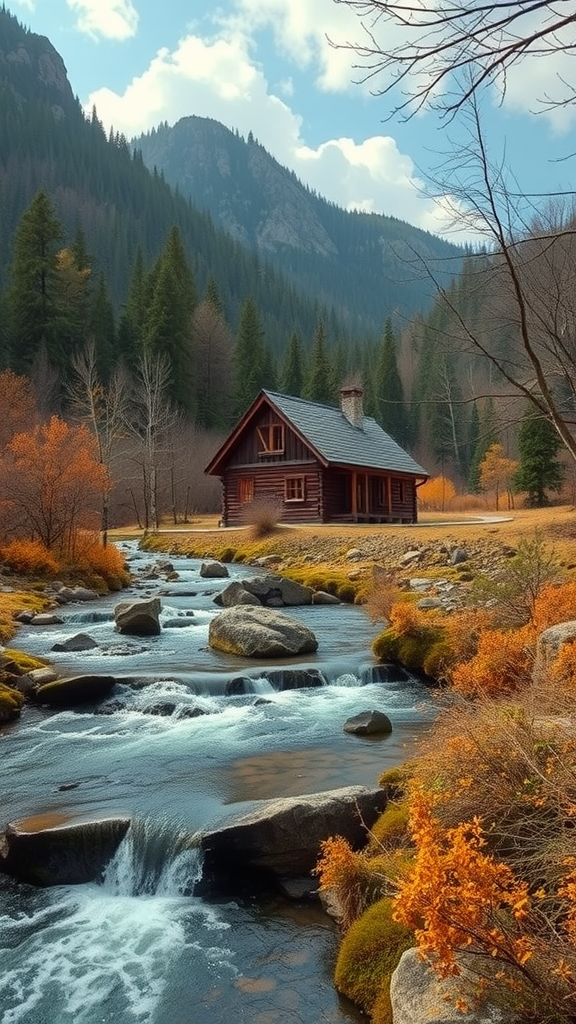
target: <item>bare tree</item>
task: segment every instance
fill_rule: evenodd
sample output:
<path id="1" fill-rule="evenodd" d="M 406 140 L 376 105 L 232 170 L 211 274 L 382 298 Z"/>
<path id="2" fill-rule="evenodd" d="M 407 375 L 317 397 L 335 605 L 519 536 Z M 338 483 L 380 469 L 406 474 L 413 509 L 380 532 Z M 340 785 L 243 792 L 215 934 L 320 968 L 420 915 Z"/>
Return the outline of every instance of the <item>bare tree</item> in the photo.
<path id="1" fill-rule="evenodd" d="M 157 530 L 159 525 L 158 498 L 158 475 L 160 467 L 165 465 L 173 458 L 175 434 L 180 423 L 180 415 L 170 398 L 171 380 L 171 370 L 169 361 L 165 356 L 153 354 L 145 350 L 141 355 L 136 365 L 131 398 L 125 418 L 125 426 L 134 446 L 134 457 L 141 468 L 145 510 L 144 528 Z"/>
<path id="2" fill-rule="evenodd" d="M 72 363 L 73 376 L 68 387 L 69 396 L 78 415 L 90 428 L 96 439 L 99 464 L 106 467 L 111 476 L 114 461 L 119 453 L 119 443 L 126 434 L 126 420 L 129 397 L 129 378 L 123 366 L 117 367 L 106 386 L 102 381 L 98 372 L 96 350 L 94 342 L 90 342 L 83 350 L 73 356 Z M 101 522 L 101 538 L 106 547 L 109 524 L 109 495 L 107 491 L 102 497 Z"/>
<path id="3" fill-rule="evenodd" d="M 439 105 L 448 116 L 453 115 L 481 86 L 497 81 L 504 95 L 507 72 L 527 55 L 546 57 L 562 51 L 572 54 L 576 51 L 574 28 L 576 21 L 576 2 L 572 0 L 523 0 L 469 3 L 463 0 L 334 0 L 354 11 L 361 20 L 364 41 L 343 44 L 359 56 L 364 81 L 384 77 L 388 79 L 378 91 L 379 95 L 391 94 L 399 87 L 400 97 L 394 111 L 408 117 L 428 103 Z M 561 93 L 556 97 L 542 97 L 542 103 L 551 106 L 564 106 L 576 101 L 576 87 L 558 76 Z M 460 87 L 454 81 L 454 73 L 460 77 Z"/>
<path id="4" fill-rule="evenodd" d="M 217 429 L 227 426 L 230 419 L 232 386 L 233 336 L 221 312 L 209 300 L 204 300 L 195 308 L 192 319 L 192 331 L 194 339 L 194 377 L 196 384 L 197 406 L 197 421 L 203 426 Z"/>
<path id="5" fill-rule="evenodd" d="M 546 217 L 537 214 L 507 175 L 503 164 L 491 161 L 481 125 L 477 99 L 473 94 L 466 105 L 470 143 L 460 148 L 460 164 L 454 162 L 436 177 L 436 188 L 445 195 L 448 181 L 455 201 L 455 215 L 484 232 L 490 250 L 470 259 L 477 266 L 475 286 L 484 297 L 477 318 L 466 317 L 450 287 L 444 285 L 429 263 L 425 269 L 435 279 L 439 294 L 452 318 L 446 331 L 465 353 L 483 357 L 495 372 L 501 394 L 505 385 L 509 397 L 521 397 L 532 403 L 541 416 L 553 423 L 572 459 L 576 460 L 576 296 L 573 285 L 573 269 L 576 259 L 576 234 L 573 211 L 551 209 Z"/>

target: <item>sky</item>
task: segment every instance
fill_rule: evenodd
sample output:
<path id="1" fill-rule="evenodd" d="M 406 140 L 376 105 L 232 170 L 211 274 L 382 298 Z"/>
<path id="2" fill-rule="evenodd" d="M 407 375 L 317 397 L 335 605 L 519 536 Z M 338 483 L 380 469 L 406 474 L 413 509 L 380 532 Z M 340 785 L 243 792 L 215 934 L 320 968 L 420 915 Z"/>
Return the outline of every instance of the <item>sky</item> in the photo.
<path id="1" fill-rule="evenodd" d="M 392 101 L 374 92 L 385 80 L 363 82 L 356 55 L 343 44 L 365 40 L 360 19 L 346 4 L 328 0 L 146 0 L 7 0 L 7 6 L 30 30 L 48 37 L 64 60 L 73 91 L 88 111 L 95 105 L 101 122 L 131 138 L 165 121 L 171 124 L 190 114 L 216 119 L 245 137 L 250 133 L 282 164 L 294 171 L 301 181 L 341 207 L 391 215 L 458 242 L 476 239 L 475 229 L 458 213 L 462 204 L 449 189 L 466 137 L 458 122 L 446 127 L 433 109 L 423 110 L 406 121 L 392 115 Z M 551 92 L 559 75 L 574 81 L 574 71 L 559 58 L 531 58 L 519 63 L 510 73 L 504 98 L 488 91 L 483 101 L 483 126 L 493 160 L 512 175 L 520 190 L 535 194 L 569 189 L 574 170 L 576 106 L 536 113 L 539 98 Z M 429 185 L 441 165 L 442 187 Z"/>

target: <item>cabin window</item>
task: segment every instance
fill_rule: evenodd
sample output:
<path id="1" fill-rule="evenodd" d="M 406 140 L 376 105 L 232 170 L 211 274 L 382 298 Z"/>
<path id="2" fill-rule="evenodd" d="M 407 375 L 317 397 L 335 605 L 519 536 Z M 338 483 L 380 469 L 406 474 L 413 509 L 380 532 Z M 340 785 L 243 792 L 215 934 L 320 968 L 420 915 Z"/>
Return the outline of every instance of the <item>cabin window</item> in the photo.
<path id="1" fill-rule="evenodd" d="M 253 500 L 254 496 L 254 477 L 240 477 L 238 480 L 238 497 L 239 503 L 244 504 Z"/>
<path id="2" fill-rule="evenodd" d="M 283 424 L 277 423 L 269 423 L 257 428 L 258 436 L 262 447 L 259 454 L 275 454 L 284 452 L 285 446 L 285 429 Z"/>
<path id="3" fill-rule="evenodd" d="M 398 483 L 399 497 L 399 501 L 401 504 L 405 503 L 407 494 L 406 485 L 404 481 L 399 481 Z"/>
<path id="4" fill-rule="evenodd" d="M 297 477 L 287 477 L 285 480 L 285 502 L 301 502 L 305 500 L 305 479 L 302 475 Z"/>

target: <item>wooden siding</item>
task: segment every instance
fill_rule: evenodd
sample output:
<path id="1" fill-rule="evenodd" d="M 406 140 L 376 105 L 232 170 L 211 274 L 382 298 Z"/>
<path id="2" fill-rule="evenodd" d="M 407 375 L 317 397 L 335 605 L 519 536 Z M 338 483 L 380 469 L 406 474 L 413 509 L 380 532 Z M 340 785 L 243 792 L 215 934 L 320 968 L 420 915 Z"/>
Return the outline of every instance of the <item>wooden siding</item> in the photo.
<path id="1" fill-rule="evenodd" d="M 268 466 L 272 464 L 281 464 L 298 462 L 309 463 L 312 458 L 310 448 L 306 446 L 288 425 L 284 423 L 284 450 L 280 452 L 264 452 L 261 437 L 257 429 L 264 430 L 271 425 L 283 423 L 272 408 L 266 405 L 238 441 L 230 455 L 226 468 L 229 471 L 239 466 Z"/>
<path id="2" fill-rule="evenodd" d="M 318 466 L 309 460 L 307 463 L 260 465 L 242 466 L 229 469 L 223 481 L 223 526 L 236 525 L 249 521 L 249 503 L 240 503 L 240 492 L 243 486 L 240 481 L 248 479 L 253 480 L 253 501 L 269 497 L 280 501 L 282 505 L 281 520 L 286 523 L 307 522 L 318 522 L 321 517 L 321 474 Z M 285 501 L 285 481 L 287 477 L 303 478 L 304 501 Z"/>

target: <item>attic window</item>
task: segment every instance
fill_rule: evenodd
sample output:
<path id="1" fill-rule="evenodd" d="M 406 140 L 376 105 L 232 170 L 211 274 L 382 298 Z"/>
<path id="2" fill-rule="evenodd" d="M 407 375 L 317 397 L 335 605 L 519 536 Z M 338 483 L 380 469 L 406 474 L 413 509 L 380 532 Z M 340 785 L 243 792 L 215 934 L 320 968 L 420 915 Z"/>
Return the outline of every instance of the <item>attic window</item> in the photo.
<path id="1" fill-rule="evenodd" d="M 285 432 L 284 425 L 279 423 L 271 423 L 256 428 L 262 447 L 259 454 L 272 454 L 284 452 L 285 444 Z"/>

